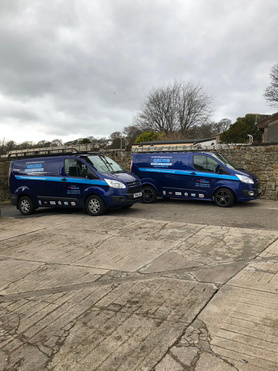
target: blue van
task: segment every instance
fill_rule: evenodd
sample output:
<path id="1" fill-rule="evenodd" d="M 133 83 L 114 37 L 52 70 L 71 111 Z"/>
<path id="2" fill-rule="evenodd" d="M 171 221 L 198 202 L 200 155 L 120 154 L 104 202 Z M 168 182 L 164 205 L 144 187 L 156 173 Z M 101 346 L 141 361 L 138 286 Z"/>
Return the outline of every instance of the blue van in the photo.
<path id="1" fill-rule="evenodd" d="M 177 198 L 205 200 L 213 200 L 215 204 L 221 207 L 228 207 L 233 205 L 237 201 L 246 201 L 253 200 L 259 197 L 261 192 L 259 179 L 253 174 L 244 170 L 238 170 L 223 156 L 218 153 L 208 152 L 165 152 L 157 153 L 152 152 L 148 153 L 134 153 L 132 158 L 131 171 L 141 179 L 143 190 L 143 202 L 148 203 L 155 202 L 157 197 L 170 198 Z"/>
<path id="2" fill-rule="evenodd" d="M 11 161 L 9 175 L 11 203 L 17 207 L 24 216 L 32 213 L 39 207 L 53 207 L 82 208 L 90 214 L 94 216 L 104 214 L 107 209 L 122 207 L 126 208 L 131 206 L 137 202 L 142 201 L 142 190 L 141 183 L 137 176 L 131 174 L 126 171 L 118 164 L 110 158 L 101 154 L 86 153 L 88 154 L 61 155 L 32 158 L 27 158 Z"/>

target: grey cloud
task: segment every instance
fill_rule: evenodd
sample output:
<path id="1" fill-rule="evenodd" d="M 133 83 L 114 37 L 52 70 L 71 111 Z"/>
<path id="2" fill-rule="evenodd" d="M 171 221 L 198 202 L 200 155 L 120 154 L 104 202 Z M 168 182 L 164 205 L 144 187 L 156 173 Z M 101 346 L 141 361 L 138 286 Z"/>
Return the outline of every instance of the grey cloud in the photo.
<path id="1" fill-rule="evenodd" d="M 136 110 L 152 88 L 161 86 L 178 78 L 200 82 L 214 98 L 215 120 L 227 117 L 233 120 L 237 117 L 253 111 L 264 113 L 271 112 L 264 101 L 263 92 L 268 83 L 269 69 L 278 60 L 275 50 L 277 42 L 275 33 L 278 17 L 278 5 L 276 0 L 261 1 L 233 0 L 228 2 L 221 0 L 194 0 L 190 1 L 178 0 L 133 0 L 93 0 L 51 0 L 47 1 L 21 0 L 4 0 L 0 6 L 0 96 L 5 97 L 4 101 L 14 101 L 14 111 L 0 107 L 0 120 L 8 115 L 10 121 L 20 119 L 21 126 L 32 120 L 39 126 L 38 139 L 44 139 L 44 134 L 64 137 L 66 133 L 105 136 L 130 124 Z"/>

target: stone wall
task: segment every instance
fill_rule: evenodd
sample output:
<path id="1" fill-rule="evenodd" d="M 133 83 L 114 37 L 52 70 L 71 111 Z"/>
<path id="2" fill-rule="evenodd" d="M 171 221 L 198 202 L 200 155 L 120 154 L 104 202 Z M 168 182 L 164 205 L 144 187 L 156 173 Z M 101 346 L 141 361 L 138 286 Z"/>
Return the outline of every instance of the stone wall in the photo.
<path id="1" fill-rule="evenodd" d="M 9 161 L 0 160 L 0 201 L 3 201 L 8 200 L 9 196 L 8 181 L 9 163 Z"/>
<path id="2" fill-rule="evenodd" d="M 223 149 L 217 150 L 226 157 L 239 168 L 244 168 L 253 172 L 258 175 L 261 181 L 262 191 L 262 198 L 272 200 L 278 200 L 278 145 L 271 145 L 267 146 L 263 145 L 253 146 L 247 146 L 241 145 L 232 147 L 229 149 Z M 9 196 L 8 183 L 8 176 L 9 162 L 2 160 L 0 163 L 0 201 L 7 200 Z M 131 152 L 113 150 L 106 154 L 118 162 L 125 170 L 130 171 Z"/>
<path id="3" fill-rule="evenodd" d="M 278 200 L 278 145 L 271 145 L 267 146 L 261 145 L 256 146 L 237 146 L 232 149 L 224 149 L 218 151 L 225 156 L 239 168 L 244 168 L 253 172 L 260 178 L 262 190 L 262 194 L 261 198 L 273 200 Z"/>

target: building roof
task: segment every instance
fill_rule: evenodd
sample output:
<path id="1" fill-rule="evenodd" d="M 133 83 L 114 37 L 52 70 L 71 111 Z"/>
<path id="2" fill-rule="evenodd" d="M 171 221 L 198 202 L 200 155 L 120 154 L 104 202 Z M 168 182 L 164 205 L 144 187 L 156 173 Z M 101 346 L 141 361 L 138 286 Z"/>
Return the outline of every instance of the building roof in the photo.
<path id="1" fill-rule="evenodd" d="M 269 123 L 273 122 L 274 121 L 278 120 L 278 112 L 275 113 L 260 121 L 259 121 L 257 125 L 259 129 L 264 129 L 268 127 Z"/>

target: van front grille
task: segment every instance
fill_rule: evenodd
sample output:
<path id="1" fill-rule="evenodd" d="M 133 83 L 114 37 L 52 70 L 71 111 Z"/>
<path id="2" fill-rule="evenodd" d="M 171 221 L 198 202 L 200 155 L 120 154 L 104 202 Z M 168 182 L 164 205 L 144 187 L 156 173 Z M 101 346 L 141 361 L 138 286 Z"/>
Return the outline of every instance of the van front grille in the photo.
<path id="1" fill-rule="evenodd" d="M 142 187 L 140 186 L 136 186 L 138 187 L 129 187 L 129 191 L 133 193 L 143 192 L 142 191 Z"/>
<path id="2" fill-rule="evenodd" d="M 131 182 L 128 182 L 127 184 L 129 187 L 140 186 L 140 181 L 135 181 Z"/>

